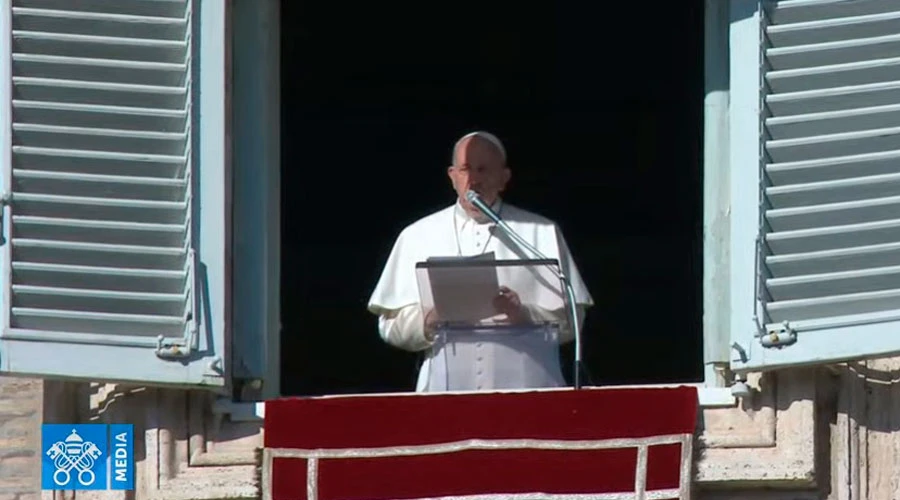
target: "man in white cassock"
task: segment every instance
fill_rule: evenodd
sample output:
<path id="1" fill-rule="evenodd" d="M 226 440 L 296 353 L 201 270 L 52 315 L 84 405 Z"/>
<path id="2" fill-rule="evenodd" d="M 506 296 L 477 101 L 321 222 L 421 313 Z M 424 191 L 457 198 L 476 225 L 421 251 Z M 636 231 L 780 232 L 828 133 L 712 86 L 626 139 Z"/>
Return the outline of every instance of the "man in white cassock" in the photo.
<path id="1" fill-rule="evenodd" d="M 553 221 L 504 202 L 501 197 L 511 177 L 505 148 L 497 137 L 487 132 L 479 131 L 462 136 L 453 147 L 452 164 L 447 171 L 457 197 L 454 204 L 416 221 L 402 230 L 395 243 L 368 304 L 368 310 L 378 316 L 378 329 L 383 341 L 398 348 L 425 354 L 416 385 L 417 392 L 546 388 L 566 385 L 559 364 L 558 345 L 575 340 L 565 307 L 524 304 L 515 290 L 502 286 L 492 302 L 498 314 L 504 314 L 514 323 L 518 320 L 551 322 L 565 325 L 552 340 L 552 349 L 516 348 L 513 342 L 478 342 L 449 346 L 436 339 L 435 325 L 440 321 L 434 310 L 423 311 L 415 264 L 436 257 L 473 257 L 493 255 L 496 260 L 537 258 L 501 232 L 489 218 L 467 199 L 466 194 L 471 189 L 519 235 L 548 258 L 557 260 L 573 287 L 579 326 L 583 323 L 586 308 L 594 304 L 575 264 L 560 230 Z M 463 382 L 449 383 L 447 371 L 451 365 L 457 370 L 465 366 Z"/>

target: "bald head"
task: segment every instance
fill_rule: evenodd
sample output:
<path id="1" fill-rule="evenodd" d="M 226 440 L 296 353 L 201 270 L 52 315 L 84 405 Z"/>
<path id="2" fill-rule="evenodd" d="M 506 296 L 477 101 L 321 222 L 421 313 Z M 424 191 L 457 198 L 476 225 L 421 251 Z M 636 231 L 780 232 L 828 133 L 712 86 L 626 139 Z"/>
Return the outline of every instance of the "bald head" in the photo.
<path id="1" fill-rule="evenodd" d="M 483 131 L 474 131 L 463 136 L 455 143 L 452 156 L 452 164 L 456 165 L 459 151 L 461 147 L 466 147 L 473 143 L 478 143 L 478 145 L 492 149 L 501 157 L 504 164 L 506 163 L 507 155 L 505 147 L 498 137 L 489 132 Z"/>
<path id="2" fill-rule="evenodd" d="M 464 136 L 456 142 L 453 152 L 453 163 L 448 169 L 448 175 L 464 209 L 474 216 L 480 215 L 478 209 L 471 205 L 466 198 L 466 192 L 471 189 L 478 193 L 485 202 L 492 204 L 504 190 L 512 174 L 506 164 L 506 151 L 501 141 L 495 136 L 487 132 L 474 132 Z"/>

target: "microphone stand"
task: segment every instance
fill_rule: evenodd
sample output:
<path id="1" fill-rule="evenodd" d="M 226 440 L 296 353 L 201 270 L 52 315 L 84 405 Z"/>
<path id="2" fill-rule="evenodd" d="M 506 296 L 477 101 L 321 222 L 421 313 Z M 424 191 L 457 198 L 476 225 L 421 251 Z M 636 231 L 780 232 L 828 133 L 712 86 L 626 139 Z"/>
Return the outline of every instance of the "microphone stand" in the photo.
<path id="1" fill-rule="evenodd" d="M 548 267 L 561 282 L 566 290 L 570 318 L 575 340 L 575 350 L 574 375 L 573 380 L 575 389 L 581 389 L 582 354 L 581 330 L 578 319 L 577 307 L 574 289 L 569 279 L 562 270 L 562 262 L 560 262 L 560 268 Z M 517 243 L 540 259 L 552 260 L 526 241 L 507 225 L 474 191 L 469 190 L 466 195 L 467 199 L 497 225 L 503 232 Z"/>

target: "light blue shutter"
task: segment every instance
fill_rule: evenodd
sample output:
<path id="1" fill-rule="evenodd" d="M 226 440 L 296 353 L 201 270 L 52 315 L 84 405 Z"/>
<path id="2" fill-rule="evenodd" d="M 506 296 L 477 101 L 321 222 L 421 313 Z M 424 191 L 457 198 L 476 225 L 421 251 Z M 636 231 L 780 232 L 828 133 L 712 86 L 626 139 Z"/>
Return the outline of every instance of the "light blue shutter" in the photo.
<path id="1" fill-rule="evenodd" d="M 733 268 L 746 288 L 738 293 L 738 318 L 733 324 L 736 369 L 745 370 L 856 359 L 900 353 L 900 0 L 796 0 L 762 3 L 755 14 L 732 22 L 732 78 L 748 80 L 732 89 L 732 108 L 740 136 L 731 135 L 739 150 L 732 157 L 735 211 L 737 266 Z M 741 120 L 755 120 L 756 130 Z"/>
<path id="2" fill-rule="evenodd" d="M 3 329 L 0 335 L 0 370 L 14 374 L 186 384 L 223 385 L 222 330 L 203 322 L 203 302 L 220 301 L 222 290 L 205 290 L 201 285 L 198 224 L 204 220 L 195 202 L 203 155 L 198 155 L 198 82 L 202 77 L 197 39 L 198 2 L 187 0 L 15 0 L 3 3 L 4 83 L 12 92 L 4 98 L 5 145 L 3 164 L 5 209 L 3 235 Z M 212 244 L 203 250 L 211 255 L 224 250 Z M 205 169 L 223 168 L 212 157 Z M 219 206 L 217 218 L 224 219 L 224 206 Z M 213 50 L 224 51 L 224 42 Z"/>

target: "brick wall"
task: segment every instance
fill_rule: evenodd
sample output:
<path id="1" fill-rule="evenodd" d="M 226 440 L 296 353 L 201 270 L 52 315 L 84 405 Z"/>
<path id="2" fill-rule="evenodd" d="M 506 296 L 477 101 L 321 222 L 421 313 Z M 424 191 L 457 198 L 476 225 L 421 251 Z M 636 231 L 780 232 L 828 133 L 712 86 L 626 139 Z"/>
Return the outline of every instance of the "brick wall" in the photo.
<path id="1" fill-rule="evenodd" d="M 36 500 L 40 498 L 40 426 L 42 419 L 43 395 L 41 380 L 5 377 L 0 377 L 0 500 Z"/>

